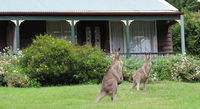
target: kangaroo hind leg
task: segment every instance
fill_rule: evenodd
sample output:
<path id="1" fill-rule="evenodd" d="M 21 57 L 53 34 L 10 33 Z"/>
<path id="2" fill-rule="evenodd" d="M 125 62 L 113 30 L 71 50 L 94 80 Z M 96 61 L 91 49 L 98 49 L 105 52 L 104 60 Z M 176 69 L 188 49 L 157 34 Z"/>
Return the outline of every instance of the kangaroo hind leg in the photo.
<path id="1" fill-rule="evenodd" d="M 98 97 L 97 97 L 95 102 L 98 103 L 100 100 L 101 102 L 101 100 L 106 94 L 106 92 L 105 91 L 101 91 Z"/>

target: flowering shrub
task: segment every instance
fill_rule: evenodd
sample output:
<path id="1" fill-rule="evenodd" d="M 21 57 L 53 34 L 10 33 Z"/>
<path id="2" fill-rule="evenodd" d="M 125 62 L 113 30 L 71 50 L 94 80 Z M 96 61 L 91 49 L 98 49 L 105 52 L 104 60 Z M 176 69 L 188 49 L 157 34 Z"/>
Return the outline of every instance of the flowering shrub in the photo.
<path id="1" fill-rule="evenodd" d="M 22 73 L 24 72 L 22 68 L 11 65 L 7 67 L 5 74 L 4 81 L 6 82 L 7 86 L 18 87 L 28 87 L 29 85 L 29 77 L 26 75 Z"/>
<path id="2" fill-rule="evenodd" d="M 29 85 L 29 79 L 27 75 L 23 74 L 24 71 L 22 71 L 23 69 L 19 67 L 16 66 L 18 66 L 17 63 L 17 58 L 22 56 L 21 50 L 20 52 L 19 50 L 15 53 L 13 52 L 11 48 L 7 47 L 6 48 L 2 50 L 4 51 L 0 53 L 0 85 L 4 86 L 8 85 L 6 86 L 23 87 L 28 87 Z"/>
<path id="3" fill-rule="evenodd" d="M 175 55 L 177 56 L 172 56 L 167 58 L 159 59 L 154 60 L 155 65 L 153 67 L 152 74 L 157 75 L 157 78 L 160 80 L 168 80 L 185 81 L 199 81 L 200 79 L 200 73 L 199 75 L 200 69 L 200 60 L 196 58 L 191 56 L 181 55 Z"/>
<path id="4" fill-rule="evenodd" d="M 164 57 L 160 58 L 156 58 L 152 60 L 153 65 L 152 67 L 151 74 L 149 80 L 155 82 L 153 81 L 164 80 L 183 81 L 200 81 L 200 60 L 197 58 L 191 56 L 181 55 L 175 55 L 177 56 Z M 138 68 L 142 66 L 143 62 L 142 60 L 134 59 L 135 58 L 124 59 L 124 68 L 125 70 L 124 74 L 125 80 L 130 81 L 132 80 L 132 75 Z"/>

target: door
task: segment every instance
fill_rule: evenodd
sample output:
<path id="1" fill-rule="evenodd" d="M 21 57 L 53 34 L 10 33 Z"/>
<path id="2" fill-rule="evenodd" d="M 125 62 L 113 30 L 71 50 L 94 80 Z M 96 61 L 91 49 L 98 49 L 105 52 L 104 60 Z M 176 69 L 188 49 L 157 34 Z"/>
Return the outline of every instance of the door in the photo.
<path id="1" fill-rule="evenodd" d="M 101 32 L 100 27 L 99 25 L 87 25 L 85 28 L 85 32 L 84 30 L 86 39 L 86 45 L 94 46 L 95 47 L 101 49 L 101 34 L 102 30 Z"/>
<path id="2" fill-rule="evenodd" d="M 108 25 L 108 21 L 80 21 L 79 23 L 78 21 L 77 28 L 77 43 L 80 45 L 90 45 L 97 48 L 101 49 L 106 52 L 110 51 L 109 50 L 109 36 Z"/>

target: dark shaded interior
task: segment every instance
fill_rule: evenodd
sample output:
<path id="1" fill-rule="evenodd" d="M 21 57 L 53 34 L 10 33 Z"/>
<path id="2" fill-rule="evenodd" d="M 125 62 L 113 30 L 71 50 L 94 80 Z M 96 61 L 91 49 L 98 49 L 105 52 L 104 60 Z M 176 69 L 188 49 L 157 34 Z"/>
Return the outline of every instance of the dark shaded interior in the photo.
<path id="1" fill-rule="evenodd" d="M 13 22 L 9 21 L 0 21 L 0 51 L 1 51 L 6 47 L 14 48 L 13 47 L 13 41 L 14 37 L 13 37 L 15 33 L 15 24 Z"/>
<path id="2" fill-rule="evenodd" d="M 25 48 L 30 44 L 31 44 L 33 39 L 34 39 L 36 35 L 38 35 L 46 33 L 46 21 L 24 21 L 20 26 L 20 47 L 21 49 Z"/>
<path id="3" fill-rule="evenodd" d="M 6 39 L 6 35 L 7 27 L 8 22 L 6 21 L 0 21 L 0 49 L 2 52 L 3 48 L 5 48 L 7 46 L 6 41 L 7 43 Z"/>
<path id="4" fill-rule="evenodd" d="M 77 43 L 80 45 L 85 45 L 86 43 L 86 27 L 90 27 L 91 29 L 91 36 L 92 36 L 91 38 L 92 46 L 96 45 L 95 44 L 94 30 L 95 26 L 96 26 L 100 27 L 101 43 L 101 49 L 106 52 L 107 52 L 111 51 L 108 49 L 110 48 L 109 45 L 109 28 L 108 21 L 81 21 L 77 23 Z"/>

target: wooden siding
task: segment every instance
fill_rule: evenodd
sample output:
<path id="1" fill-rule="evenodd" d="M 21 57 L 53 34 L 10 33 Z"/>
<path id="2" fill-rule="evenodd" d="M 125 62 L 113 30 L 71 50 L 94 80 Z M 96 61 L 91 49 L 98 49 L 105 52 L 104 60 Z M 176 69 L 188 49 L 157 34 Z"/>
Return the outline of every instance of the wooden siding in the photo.
<path id="1" fill-rule="evenodd" d="M 168 21 L 157 21 L 157 27 L 158 43 L 158 51 L 161 52 L 172 52 L 173 50 L 172 36 L 170 28 L 170 25 L 166 22 Z"/>

